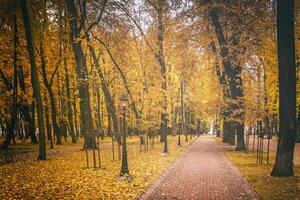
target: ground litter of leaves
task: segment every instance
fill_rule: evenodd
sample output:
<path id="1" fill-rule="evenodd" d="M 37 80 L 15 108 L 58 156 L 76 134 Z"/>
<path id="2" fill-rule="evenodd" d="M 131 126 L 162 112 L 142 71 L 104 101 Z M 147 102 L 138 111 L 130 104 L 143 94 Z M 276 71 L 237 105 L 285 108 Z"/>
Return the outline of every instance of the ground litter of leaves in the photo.
<path id="1" fill-rule="evenodd" d="M 112 151 L 107 143 L 100 148 L 101 152 L 102 168 L 95 170 L 91 168 L 86 170 L 84 151 L 78 151 L 50 158 L 44 161 L 30 160 L 24 161 L 24 160 L 9 164 L 0 166 L 0 175 L 1 179 L 0 190 L 0 199 L 134 199 L 154 181 L 158 178 L 161 173 L 169 167 L 173 162 L 193 141 L 184 142 L 181 148 L 176 147 L 177 137 L 168 137 L 170 155 L 166 156 L 162 156 L 163 143 L 159 143 L 159 139 L 155 139 L 154 149 L 152 149 L 149 140 L 149 151 L 144 151 L 140 152 L 140 146 L 137 138 L 128 139 L 128 160 L 130 173 L 133 177 L 133 181 L 118 181 L 116 177 L 119 175 L 121 163 L 118 160 L 116 147 L 115 161 L 112 160 Z M 90 166 L 92 166 L 92 150 L 89 154 Z"/>
<path id="2" fill-rule="evenodd" d="M 227 155 L 230 160 L 238 169 L 244 176 L 246 180 L 250 183 L 253 188 L 259 195 L 260 199 L 265 200 L 300 200 L 300 165 L 294 165 L 294 177 L 274 177 L 270 176 L 273 167 L 275 162 L 275 158 L 274 151 L 270 153 L 269 165 L 266 161 L 266 153 L 264 153 L 263 158 L 263 163 L 261 164 L 257 163 L 256 155 L 256 151 L 252 152 L 251 148 L 249 152 L 242 152 L 236 151 L 231 147 L 229 150 L 228 145 L 222 144 L 218 138 L 217 143 L 222 146 L 225 150 Z"/>

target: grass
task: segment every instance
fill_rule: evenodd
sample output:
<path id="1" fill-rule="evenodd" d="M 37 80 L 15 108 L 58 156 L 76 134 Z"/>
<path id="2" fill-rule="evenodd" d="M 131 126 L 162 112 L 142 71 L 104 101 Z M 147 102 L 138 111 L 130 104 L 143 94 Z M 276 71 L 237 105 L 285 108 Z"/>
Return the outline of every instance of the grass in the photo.
<path id="1" fill-rule="evenodd" d="M 155 139 L 154 149 L 140 152 L 138 137 L 128 138 L 128 152 L 129 172 L 133 177 L 133 181 L 118 181 L 117 178 L 120 172 L 121 162 L 112 160 L 112 152 L 110 148 L 110 143 L 103 141 L 101 148 L 101 152 L 102 168 L 97 170 L 85 168 L 85 154 L 82 150 L 71 153 L 52 157 L 45 161 L 31 160 L 24 160 L 6 165 L 0 166 L 0 175 L 1 179 L 0 190 L 0 199 L 95 199 L 134 199 L 153 182 L 159 177 L 162 172 L 170 167 L 174 161 L 193 141 L 184 142 L 182 148 L 176 147 L 177 137 L 168 137 L 170 155 L 166 156 L 162 156 L 163 143 L 159 143 L 159 139 Z M 92 152 L 90 152 L 90 166 L 92 166 Z"/>
<path id="2" fill-rule="evenodd" d="M 266 154 L 263 155 L 264 159 L 264 163 L 259 165 L 256 161 L 256 154 L 242 152 L 238 152 L 233 150 L 229 150 L 226 147 L 226 154 L 231 161 L 239 170 L 243 174 L 245 178 L 252 186 L 262 200 L 296 200 L 300 199 L 300 165 L 294 167 L 295 177 L 274 177 L 270 176 L 274 163 L 275 157 L 273 153 L 271 153 L 270 158 L 270 164 L 266 164 Z M 219 145 L 223 145 L 220 139 L 215 139 Z"/>

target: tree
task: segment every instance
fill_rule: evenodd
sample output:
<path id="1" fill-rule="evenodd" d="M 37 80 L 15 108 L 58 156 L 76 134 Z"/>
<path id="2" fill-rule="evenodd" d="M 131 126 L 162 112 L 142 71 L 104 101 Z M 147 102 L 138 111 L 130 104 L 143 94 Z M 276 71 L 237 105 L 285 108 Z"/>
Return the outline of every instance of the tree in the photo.
<path id="1" fill-rule="evenodd" d="M 60 129 L 57 122 L 57 108 L 55 102 L 54 94 L 52 89 L 52 85 L 54 76 L 57 71 L 57 70 L 54 71 L 51 77 L 50 82 L 47 77 L 46 65 L 44 48 L 43 41 L 41 41 L 40 48 L 40 52 L 41 65 L 43 81 L 49 95 L 50 99 L 51 110 L 52 124 L 53 130 L 56 136 L 56 144 L 62 144 L 61 140 Z M 56 68 L 57 69 L 59 65 L 57 65 Z M 40 39 L 43 40 L 43 38 Z"/>
<path id="2" fill-rule="evenodd" d="M 18 37 L 17 20 L 17 16 L 15 13 L 14 18 L 14 49 L 13 58 L 14 62 L 13 67 L 13 75 L 14 73 L 13 80 L 13 91 L 12 112 L 9 124 L 8 125 L 8 132 L 2 145 L 2 149 L 5 150 L 7 150 L 9 145 L 11 141 L 14 136 L 14 131 L 16 123 L 17 114 L 17 110 L 18 92 L 18 60 L 17 53 Z"/>
<path id="3" fill-rule="evenodd" d="M 83 1 L 83 4 L 81 10 L 82 11 L 81 15 L 78 15 L 77 8 L 75 4 L 74 0 L 66 0 L 67 7 L 69 15 L 69 22 L 71 30 L 71 41 L 75 60 L 76 66 L 76 73 L 77 77 L 79 94 L 80 98 L 80 110 L 81 118 L 80 116 L 82 127 L 83 133 L 84 135 L 88 132 L 93 130 L 93 124 L 91 108 L 90 101 L 88 79 L 88 74 L 85 56 L 82 47 L 81 40 L 81 36 L 80 32 L 82 31 L 85 24 L 86 10 L 86 1 Z M 89 147 L 93 147 L 93 141 L 88 140 L 87 145 L 85 148 Z M 78 19 L 78 16 L 81 16 L 81 19 Z M 78 25 L 78 20 L 80 22 Z"/>
<path id="4" fill-rule="evenodd" d="M 209 13 L 209 15 L 212 20 L 215 31 L 216 36 L 218 40 L 220 48 L 220 54 L 222 58 L 222 62 L 224 67 L 224 73 L 228 80 L 228 85 L 230 93 L 229 106 L 229 112 L 231 112 L 235 122 L 233 123 L 227 122 L 230 124 L 229 127 L 233 128 L 225 131 L 230 131 L 230 143 L 233 144 L 235 143 L 235 131 L 237 134 L 237 146 L 236 150 L 245 150 L 244 139 L 244 115 L 243 106 L 244 102 L 243 101 L 244 95 L 242 86 L 241 72 L 242 70 L 239 61 L 235 61 L 237 60 L 236 53 L 232 49 L 230 54 L 230 50 L 227 46 L 228 42 L 224 36 L 219 18 L 218 9 L 212 9 Z M 234 33 L 232 41 L 233 45 L 238 45 L 238 40 Z M 237 64 L 233 67 L 233 63 Z"/>
<path id="5" fill-rule="evenodd" d="M 65 78 L 66 90 L 67 98 L 68 116 L 69 128 L 71 135 L 72 139 L 72 143 L 77 143 L 76 138 L 74 126 L 73 119 L 73 112 L 71 98 L 70 80 L 69 76 L 67 60 L 66 56 L 66 52 L 65 51 L 64 60 L 64 64 Z M 65 48 L 67 48 L 66 46 Z"/>
<path id="6" fill-rule="evenodd" d="M 161 85 L 162 109 L 160 117 L 161 123 L 160 122 L 161 141 L 164 142 L 164 147 L 163 152 L 164 154 L 168 154 L 167 138 L 168 126 L 168 112 L 167 108 L 168 104 L 167 95 L 167 72 L 164 51 L 164 33 L 165 35 L 164 26 L 164 13 L 166 9 L 167 5 L 167 1 L 156 1 L 152 2 L 148 1 L 154 9 L 156 13 L 157 17 L 157 42 L 158 48 L 157 53 L 155 53 L 156 58 L 158 63 L 159 63 L 161 76 L 162 80 Z"/>
<path id="7" fill-rule="evenodd" d="M 38 77 L 37 68 L 35 60 L 35 56 L 32 37 L 31 32 L 31 27 L 30 20 L 27 9 L 27 5 L 26 0 L 21 0 L 20 3 L 23 19 L 27 44 L 27 49 L 28 51 L 31 68 L 31 80 L 34 93 L 35 100 L 36 102 L 38 119 L 39 137 L 39 152 L 38 159 L 43 160 L 47 159 L 46 158 L 46 147 L 45 138 L 44 127 L 43 108 L 41 94 L 40 89 L 40 85 Z"/>
<path id="8" fill-rule="evenodd" d="M 277 0 L 277 39 L 278 57 L 279 79 L 279 124 L 280 122 L 279 131 L 279 136 L 276 155 L 275 165 L 271 174 L 273 176 L 293 176 L 293 162 L 296 132 L 296 77 L 295 54 L 294 19 L 294 0 L 285 1 L 283 0 Z"/>

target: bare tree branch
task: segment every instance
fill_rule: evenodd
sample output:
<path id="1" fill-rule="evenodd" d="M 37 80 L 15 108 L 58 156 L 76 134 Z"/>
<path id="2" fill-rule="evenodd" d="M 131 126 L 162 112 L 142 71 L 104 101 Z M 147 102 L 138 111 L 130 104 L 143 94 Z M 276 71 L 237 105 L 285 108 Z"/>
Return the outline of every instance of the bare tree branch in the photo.
<path id="1" fill-rule="evenodd" d="M 102 8 L 98 17 L 97 20 L 90 24 L 86 30 L 85 33 L 89 33 L 92 28 L 96 25 L 99 24 L 100 21 L 103 15 L 105 9 L 106 3 L 107 5 L 108 0 L 105 0 L 103 4 Z"/>
<path id="2" fill-rule="evenodd" d="M 136 26 L 139 30 L 141 34 L 144 38 L 147 45 L 154 55 L 157 60 L 158 56 L 154 49 L 149 42 L 145 34 L 142 29 L 138 23 L 129 12 L 128 10 L 120 5 L 118 6 L 123 10 L 127 17 L 131 19 L 132 21 Z"/>
<path id="3" fill-rule="evenodd" d="M 119 72 L 124 84 L 126 90 L 130 98 L 130 102 L 131 100 L 133 110 L 137 119 L 141 117 L 140 116 L 135 104 L 135 102 L 132 96 L 131 90 L 130 89 L 126 78 L 125 75 L 119 65 L 118 65 L 111 52 L 107 45 L 101 40 L 98 38 L 94 36 L 93 36 L 99 43 L 103 45 L 110 57 L 112 61 L 118 72 Z"/>

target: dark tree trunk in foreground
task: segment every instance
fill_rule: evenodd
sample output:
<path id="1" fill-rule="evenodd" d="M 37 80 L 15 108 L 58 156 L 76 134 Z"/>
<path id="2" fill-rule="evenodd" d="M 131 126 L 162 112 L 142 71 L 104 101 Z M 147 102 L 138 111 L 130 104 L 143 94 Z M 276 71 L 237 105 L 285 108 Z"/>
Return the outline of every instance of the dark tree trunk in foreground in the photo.
<path id="1" fill-rule="evenodd" d="M 241 77 L 242 71 L 241 66 L 239 65 L 235 67 L 234 68 L 235 75 L 236 93 L 232 96 L 234 96 L 234 99 L 238 102 L 235 102 L 235 111 L 237 111 L 237 113 L 235 113 L 234 118 L 239 120 L 239 122 L 235 123 L 235 133 L 237 136 L 237 140 L 236 149 L 237 151 L 241 151 L 246 150 L 246 148 L 244 140 L 244 120 L 245 116 L 244 111 L 244 101 L 243 82 Z M 235 141 L 235 136 L 233 136 L 233 137 Z"/>
<path id="2" fill-rule="evenodd" d="M 40 89 L 40 85 L 39 81 L 38 76 L 35 59 L 33 43 L 31 32 L 31 26 L 26 4 L 26 0 L 21 0 L 20 3 L 22 12 L 25 31 L 26 38 L 27 42 L 27 46 L 29 57 L 31 68 L 31 79 L 32 85 L 34 92 L 35 101 L 36 101 L 38 119 L 39 137 L 39 154 L 38 159 L 43 160 L 47 159 L 46 158 L 46 145 L 45 141 L 44 124 L 42 101 L 41 96 Z"/>
<path id="3" fill-rule="evenodd" d="M 238 123 L 237 125 L 236 123 L 236 127 L 237 143 L 236 150 L 239 151 L 247 150 L 246 149 L 246 148 L 244 140 L 244 124 L 242 123 Z"/>
<path id="4" fill-rule="evenodd" d="M 273 176 L 293 176 L 293 160 L 295 143 L 296 133 L 296 80 L 295 57 L 294 30 L 294 0 L 277 0 L 277 33 L 279 80 L 279 113 L 280 117 L 279 136 L 275 164 L 271 174 Z"/>
<path id="5" fill-rule="evenodd" d="M 299 103 L 298 109 L 297 124 L 297 129 L 296 131 L 297 141 L 299 141 L 300 143 L 299 139 L 300 141 L 300 105 Z"/>

